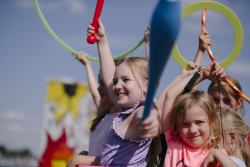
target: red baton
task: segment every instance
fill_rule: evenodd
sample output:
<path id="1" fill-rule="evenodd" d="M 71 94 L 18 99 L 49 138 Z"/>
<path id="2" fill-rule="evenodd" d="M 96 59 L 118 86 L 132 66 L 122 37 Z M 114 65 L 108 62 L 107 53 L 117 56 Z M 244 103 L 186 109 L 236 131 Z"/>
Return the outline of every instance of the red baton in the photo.
<path id="1" fill-rule="evenodd" d="M 96 42 L 96 38 L 95 35 L 97 31 L 98 25 L 98 18 L 100 17 L 104 1 L 105 0 L 97 0 L 97 2 L 94 16 L 93 20 L 92 25 L 94 28 L 95 33 L 90 36 L 87 37 L 87 42 L 90 44 L 94 44 Z"/>

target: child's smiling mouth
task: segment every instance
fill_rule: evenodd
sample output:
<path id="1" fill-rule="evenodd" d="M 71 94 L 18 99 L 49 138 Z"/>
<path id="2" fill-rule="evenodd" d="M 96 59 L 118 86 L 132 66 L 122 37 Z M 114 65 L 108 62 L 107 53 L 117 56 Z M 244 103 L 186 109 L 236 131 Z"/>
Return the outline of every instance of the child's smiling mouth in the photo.
<path id="1" fill-rule="evenodd" d="M 126 93 L 118 93 L 117 95 L 118 97 L 122 97 L 128 94 Z"/>
<path id="2" fill-rule="evenodd" d="M 193 136 L 189 136 L 186 138 L 193 139 L 199 137 L 201 135 L 197 135 Z"/>

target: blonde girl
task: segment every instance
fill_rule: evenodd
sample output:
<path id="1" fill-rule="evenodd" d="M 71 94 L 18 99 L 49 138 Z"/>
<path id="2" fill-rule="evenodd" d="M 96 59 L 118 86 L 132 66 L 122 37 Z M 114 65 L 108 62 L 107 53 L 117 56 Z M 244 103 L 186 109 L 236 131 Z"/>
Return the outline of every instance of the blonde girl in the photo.
<path id="1" fill-rule="evenodd" d="M 148 82 L 148 64 L 146 58 L 136 58 L 130 57 L 120 60 L 116 69 L 115 67 L 109 47 L 104 28 L 100 18 L 99 21 L 99 25 L 97 37 L 97 43 L 100 60 L 101 71 L 104 83 L 108 91 L 110 96 L 116 107 L 121 109 L 121 112 L 116 115 L 107 137 L 107 139 L 103 149 L 101 157 L 87 157 L 81 160 L 81 164 L 88 165 L 113 166 L 140 166 L 142 167 L 147 166 L 148 163 L 153 166 L 157 165 L 157 154 L 160 152 L 158 138 L 159 130 L 159 122 L 160 114 L 157 109 L 157 106 L 151 110 L 150 117 L 141 123 L 140 118 L 141 120 L 144 108 L 144 103 Z M 93 28 L 90 24 L 87 36 L 94 33 Z M 157 138 L 153 140 L 154 136 Z"/>
<path id="2" fill-rule="evenodd" d="M 208 93 L 212 98 L 214 102 L 216 109 L 231 108 L 235 110 L 236 111 L 240 110 L 241 115 L 244 116 L 245 111 L 243 103 L 243 100 L 226 82 L 225 85 L 218 85 L 218 79 L 213 81 L 212 81 L 208 89 Z M 203 54 L 206 49 L 206 46 L 211 44 L 211 40 L 207 32 L 202 32 L 200 36 L 199 49 L 197 53 L 197 55 L 195 59 L 195 63 L 200 64 L 202 59 Z M 242 91 L 241 85 L 240 84 L 237 79 L 233 77 L 229 77 L 229 78 L 236 87 L 241 91 Z M 247 137 L 247 139 L 250 146 L 250 132 Z M 201 82 L 206 78 L 202 79 L 198 82 L 197 83 Z"/>
<path id="3" fill-rule="evenodd" d="M 232 109 L 221 109 L 221 115 L 219 111 L 218 114 L 218 118 L 222 117 L 222 125 L 223 129 L 224 145 L 226 150 L 230 158 L 234 160 L 240 167 L 250 167 L 250 150 L 246 138 L 249 132 L 249 128 L 244 122 L 243 118 L 236 112 Z"/>
<path id="4" fill-rule="evenodd" d="M 162 131 L 165 135 L 168 146 L 164 164 L 165 167 L 172 166 L 186 166 L 199 167 L 203 165 L 205 159 L 210 152 L 216 149 L 221 152 L 225 152 L 219 162 L 221 166 L 237 166 L 234 162 L 227 157 L 224 149 L 221 149 L 221 133 L 219 121 L 212 100 L 207 93 L 200 91 L 193 91 L 181 94 L 183 91 L 186 85 L 192 77 L 194 75 L 190 75 L 172 87 L 166 92 L 162 115 Z M 218 76 L 222 77 L 225 75 L 223 69 L 219 67 L 217 63 L 212 63 L 200 72 L 200 78 L 209 78 L 214 81 Z M 196 66 L 195 70 L 192 70 L 194 74 L 200 66 Z M 210 158 L 207 163 L 212 162 Z"/>
<path id="5" fill-rule="evenodd" d="M 218 79 L 220 83 L 222 80 L 221 78 L 217 78 L 217 80 L 212 81 L 208 88 L 208 94 L 210 95 L 214 102 L 214 105 L 216 109 L 220 109 L 231 108 L 238 112 L 243 116 L 244 116 L 245 110 L 243 100 L 226 82 L 224 85 L 218 85 Z M 242 88 L 239 82 L 236 78 L 229 76 L 231 77 L 228 77 L 237 88 L 241 91 L 242 91 Z M 198 63 L 201 61 L 202 57 L 203 54 L 199 54 L 197 59 L 201 60 Z M 250 132 L 247 137 L 248 141 L 249 145 L 250 143 Z M 196 83 L 202 82 L 202 81 L 206 79 L 207 78 L 202 78 L 204 79 L 199 79 L 199 82 Z"/>
<path id="6" fill-rule="evenodd" d="M 243 117 L 244 116 L 245 110 L 243 100 L 226 82 L 224 86 L 220 86 L 218 90 L 218 84 L 213 82 L 209 85 L 208 92 L 209 94 L 212 98 L 214 102 L 215 107 L 218 109 L 233 109 L 236 113 L 236 111 L 240 111 L 240 113 Z M 229 77 L 229 78 L 238 89 L 242 91 L 241 85 L 239 83 L 237 79 L 233 77 Z M 250 143 L 250 133 L 248 133 L 248 135 L 246 137 L 248 144 L 249 145 Z M 249 146 L 248 145 L 248 147 L 249 150 Z"/>

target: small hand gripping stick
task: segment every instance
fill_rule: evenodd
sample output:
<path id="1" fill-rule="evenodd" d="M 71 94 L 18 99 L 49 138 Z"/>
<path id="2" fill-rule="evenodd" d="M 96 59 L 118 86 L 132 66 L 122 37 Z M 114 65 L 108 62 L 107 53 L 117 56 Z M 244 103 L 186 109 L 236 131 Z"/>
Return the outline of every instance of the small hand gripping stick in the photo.
<path id="1" fill-rule="evenodd" d="M 95 33 L 90 36 L 87 37 L 87 41 L 89 44 L 93 44 L 97 41 L 96 40 L 95 34 L 97 33 L 98 23 L 98 18 L 100 17 L 102 9 L 104 2 L 104 0 L 97 0 L 97 2 L 94 16 L 93 20 L 92 25 L 94 28 Z"/>

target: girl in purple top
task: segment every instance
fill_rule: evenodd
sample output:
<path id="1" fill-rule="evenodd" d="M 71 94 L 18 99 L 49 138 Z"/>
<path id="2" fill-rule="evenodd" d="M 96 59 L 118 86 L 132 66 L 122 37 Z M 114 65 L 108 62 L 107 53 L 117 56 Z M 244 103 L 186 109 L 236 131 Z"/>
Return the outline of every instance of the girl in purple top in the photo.
<path id="1" fill-rule="evenodd" d="M 156 112 L 158 109 L 156 105 L 151 111 L 151 116 L 141 123 L 141 120 L 144 108 L 144 103 L 148 82 L 148 63 L 145 58 L 137 57 L 128 57 L 119 61 L 116 68 L 111 54 L 103 25 L 99 17 L 99 26 L 97 36 L 97 44 L 99 53 L 101 70 L 103 81 L 107 89 L 110 96 L 116 107 L 121 109 L 123 111 L 116 115 L 107 137 L 101 157 L 93 157 L 89 156 L 81 160 L 81 164 L 88 165 L 115 166 L 145 167 L 149 163 L 153 165 L 157 165 L 157 156 L 160 151 L 160 147 L 159 129 L 159 124 L 160 114 Z M 89 24 L 88 36 L 94 33 L 93 27 Z"/>

